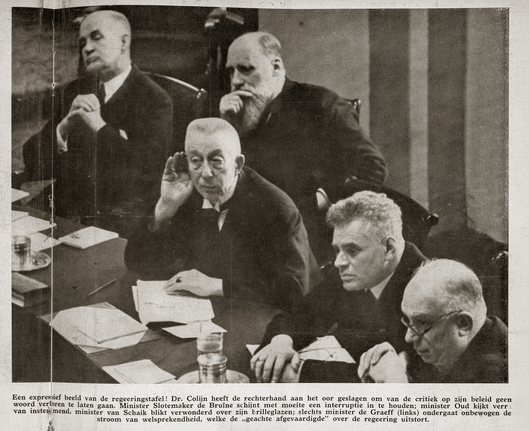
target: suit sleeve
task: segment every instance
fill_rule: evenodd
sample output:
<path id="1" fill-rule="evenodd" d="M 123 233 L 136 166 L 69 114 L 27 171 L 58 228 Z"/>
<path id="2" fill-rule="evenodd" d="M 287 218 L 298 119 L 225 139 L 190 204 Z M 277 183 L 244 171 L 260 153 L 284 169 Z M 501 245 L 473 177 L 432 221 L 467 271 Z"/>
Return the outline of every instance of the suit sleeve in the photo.
<path id="1" fill-rule="evenodd" d="M 312 360 L 305 361 L 301 370 L 299 383 L 360 383 L 357 373 L 357 364 L 351 364 L 343 362 L 339 362 L 333 361 L 329 362 Z"/>
<path id="2" fill-rule="evenodd" d="M 269 247 L 270 258 L 268 262 L 272 263 L 271 285 L 269 289 L 269 302 L 285 310 L 290 310 L 294 304 L 298 302 L 309 292 L 310 286 L 319 281 L 319 270 L 309 245 L 308 236 L 299 211 L 293 207 L 285 207 L 280 221 L 273 223 L 276 230 Z M 283 224 L 283 229 L 276 229 Z"/>
<path id="3" fill-rule="evenodd" d="M 133 108 L 126 114 L 130 117 L 127 121 L 133 126 L 128 130 L 121 131 L 108 122 L 97 134 L 98 152 L 102 157 L 111 160 L 118 158 L 128 160 L 135 171 L 133 179 L 136 191 L 141 194 L 147 194 L 152 192 L 153 188 L 158 182 L 165 162 L 170 152 L 172 143 L 172 102 L 168 94 L 148 81 L 145 85 L 138 90 Z"/>
<path id="4" fill-rule="evenodd" d="M 336 153 L 336 158 L 333 162 L 335 169 L 319 182 L 333 203 L 336 199 L 334 198 L 348 177 L 354 177 L 380 184 L 384 183 L 388 174 L 386 164 L 380 151 L 371 141 L 361 128 L 353 112 L 354 108 L 346 101 L 331 93 L 324 97 L 323 104 L 324 129 L 328 131 L 330 140 Z"/>
<path id="5" fill-rule="evenodd" d="M 41 131 L 30 138 L 23 146 L 23 157 L 27 181 L 40 181 L 55 178 L 57 173 L 53 170 L 60 155 L 57 149 L 56 140 L 57 126 L 60 122 L 68 113 L 71 104 L 75 95 L 75 85 L 72 83 L 61 89 L 53 100 L 53 117 L 46 124 Z"/>
<path id="6" fill-rule="evenodd" d="M 273 337 L 280 334 L 285 334 L 290 336 L 294 342 L 293 346 L 295 350 L 299 350 L 305 347 L 313 341 L 316 337 L 325 335 L 336 322 L 336 310 L 338 309 L 339 295 L 340 283 L 336 284 L 336 278 L 334 273 L 323 281 L 297 303 L 295 305 L 291 313 L 282 313 L 274 317 L 267 327 L 261 344 L 260 349 L 269 344 Z"/>
<path id="7" fill-rule="evenodd" d="M 125 251 L 124 258 L 127 268 L 136 273 L 141 277 L 145 279 L 167 279 L 183 269 L 184 262 L 187 256 L 188 244 L 188 236 L 183 234 L 188 230 L 188 225 L 185 217 L 175 217 L 162 229 L 156 232 L 151 232 L 148 226 L 153 216 L 143 219 L 133 234 L 128 241 Z"/>

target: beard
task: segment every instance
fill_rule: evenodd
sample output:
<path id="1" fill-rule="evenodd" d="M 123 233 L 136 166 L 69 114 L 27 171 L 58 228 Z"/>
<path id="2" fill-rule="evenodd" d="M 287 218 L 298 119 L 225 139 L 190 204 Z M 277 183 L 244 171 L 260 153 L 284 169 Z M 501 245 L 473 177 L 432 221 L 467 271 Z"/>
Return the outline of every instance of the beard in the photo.
<path id="1" fill-rule="evenodd" d="M 254 130 L 256 129 L 260 122 L 268 105 L 270 100 L 262 96 L 256 96 L 244 100 L 243 109 L 236 115 L 229 118 L 229 121 L 236 130 L 241 138 L 245 137 Z"/>

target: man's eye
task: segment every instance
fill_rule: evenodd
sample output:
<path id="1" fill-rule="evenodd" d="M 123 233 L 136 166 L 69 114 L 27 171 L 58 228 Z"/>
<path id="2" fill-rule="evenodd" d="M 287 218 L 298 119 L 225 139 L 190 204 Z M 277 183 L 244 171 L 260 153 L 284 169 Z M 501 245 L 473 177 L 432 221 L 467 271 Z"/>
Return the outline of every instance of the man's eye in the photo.
<path id="1" fill-rule="evenodd" d="M 239 66 L 238 69 L 241 73 L 247 74 L 254 70 L 252 66 Z"/>

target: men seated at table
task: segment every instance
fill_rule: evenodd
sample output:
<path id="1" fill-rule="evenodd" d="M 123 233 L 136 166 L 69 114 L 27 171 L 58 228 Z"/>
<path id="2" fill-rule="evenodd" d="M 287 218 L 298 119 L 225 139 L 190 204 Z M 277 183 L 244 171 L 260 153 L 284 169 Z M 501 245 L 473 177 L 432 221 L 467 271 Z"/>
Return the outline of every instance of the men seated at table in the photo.
<path id="1" fill-rule="evenodd" d="M 307 235 L 300 213 L 290 198 L 282 191 L 245 166 L 237 132 L 228 122 L 219 118 L 206 118 L 192 121 L 187 130 L 185 144 L 186 154 L 178 153 L 168 159 L 163 174 L 161 194 L 150 221 L 144 221 L 128 242 L 125 253 L 126 266 L 144 278 L 159 279 L 171 278 L 166 287 L 167 292 L 176 294 L 182 289 L 199 296 L 222 296 L 266 302 L 287 310 L 305 294 L 320 275 L 308 243 Z"/>
<path id="2" fill-rule="evenodd" d="M 80 51 L 86 74 L 69 84 L 54 97 L 55 104 L 52 118 L 40 132 L 24 144 L 23 154 L 28 181 L 56 178 L 54 201 L 57 214 L 118 231 L 124 236 L 128 230 L 127 222 L 134 217 L 128 213 L 143 212 L 154 203 L 148 201 L 159 180 L 159 174 L 169 153 L 172 136 L 172 103 L 168 94 L 132 64 L 130 55 L 131 29 L 127 17 L 115 11 L 103 10 L 90 13 L 82 21 L 79 32 Z M 124 224 L 120 223 L 121 218 L 127 219 Z"/>
<path id="3" fill-rule="evenodd" d="M 427 262 L 421 266 L 406 288 L 402 302 L 403 323 L 407 329 L 405 341 L 413 345 L 414 355 L 398 354 L 391 344 L 385 343 L 375 346 L 361 356 L 357 374 L 365 381 L 383 383 L 400 382 L 457 383 L 502 383 L 508 381 L 507 344 L 508 329 L 498 317 L 487 317 L 487 308 L 483 297 L 481 284 L 477 276 L 466 266 L 456 261 L 441 259 Z"/>
<path id="4" fill-rule="evenodd" d="M 300 369 L 299 355 L 295 352 L 308 345 L 319 336 L 326 335 L 334 327 L 332 334 L 356 361 L 370 347 L 385 340 L 404 348 L 405 329 L 400 323 L 400 305 L 404 289 L 414 272 L 425 258 L 413 244 L 405 242 L 402 236 L 401 209 L 385 195 L 363 190 L 331 206 L 327 215 L 328 224 L 334 228 L 333 244 L 336 254 L 333 272 L 298 303 L 291 313 L 284 313 L 277 316 L 268 325 L 260 350 L 251 358 L 251 366 L 259 382 L 296 381 L 343 382 L 356 380 L 356 366 L 345 363 L 334 362 L 306 361 Z"/>
<path id="5" fill-rule="evenodd" d="M 229 47 L 226 65 L 231 77 L 231 92 L 222 98 L 220 104 L 220 115 L 231 123 L 239 133 L 247 163 L 265 178 L 286 192 L 300 209 L 308 232 L 312 248 L 319 262 L 331 260 L 330 235 L 325 223 L 325 212 L 330 202 L 336 202 L 335 196 L 347 179 L 354 177 L 383 184 L 387 174 L 386 164 L 379 150 L 361 129 L 355 111 L 351 104 L 326 88 L 292 81 L 287 78 L 281 51 L 281 45 L 275 36 L 264 32 L 252 32 L 240 36 Z"/>

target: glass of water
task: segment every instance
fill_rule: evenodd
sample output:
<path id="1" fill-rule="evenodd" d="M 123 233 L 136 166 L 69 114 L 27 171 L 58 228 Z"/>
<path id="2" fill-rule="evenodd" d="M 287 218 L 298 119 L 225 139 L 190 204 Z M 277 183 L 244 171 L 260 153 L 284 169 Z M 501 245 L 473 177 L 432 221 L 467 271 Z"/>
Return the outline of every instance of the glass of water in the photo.
<path id="1" fill-rule="evenodd" d="M 208 354 L 217 354 L 221 355 L 223 351 L 223 335 L 222 331 L 217 333 L 208 333 L 200 334 L 197 338 L 197 356 Z"/>

